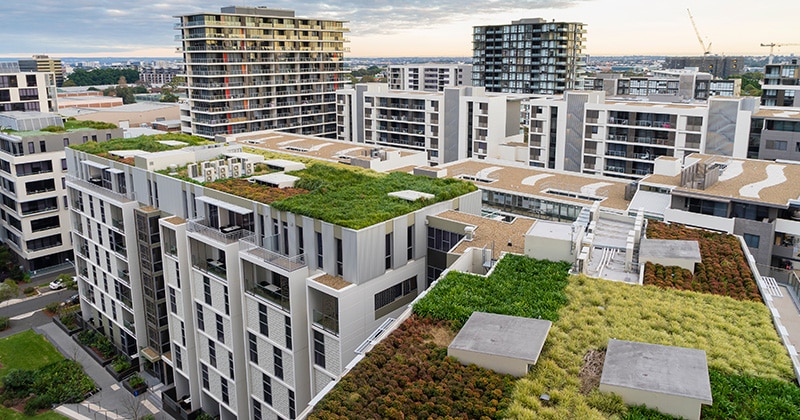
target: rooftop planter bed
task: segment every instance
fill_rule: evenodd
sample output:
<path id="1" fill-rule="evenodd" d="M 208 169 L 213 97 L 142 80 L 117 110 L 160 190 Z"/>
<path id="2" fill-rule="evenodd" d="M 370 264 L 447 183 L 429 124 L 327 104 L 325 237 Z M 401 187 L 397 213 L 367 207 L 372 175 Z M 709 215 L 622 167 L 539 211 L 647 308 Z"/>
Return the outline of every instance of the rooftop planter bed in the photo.
<path id="1" fill-rule="evenodd" d="M 559 309 L 568 303 L 564 289 L 567 283 L 569 264 L 564 262 L 554 262 L 531 259 L 523 256 L 508 254 L 496 264 L 491 276 L 487 277 L 458 272 L 451 272 L 444 278 L 422 299 L 414 307 L 415 313 L 421 316 L 453 321 L 456 327 L 460 328 L 474 311 L 551 320 L 557 321 Z"/>
<path id="2" fill-rule="evenodd" d="M 178 133 L 141 136 L 133 138 L 125 138 L 113 139 L 108 141 L 98 142 L 91 141 L 86 143 L 73 145 L 69 146 L 75 150 L 98 155 L 116 150 L 141 150 L 149 152 L 155 152 L 179 149 L 183 147 L 214 143 L 202 138 Z M 180 141 L 188 144 L 179 146 L 171 146 L 158 142 L 167 140 Z"/>
<path id="3" fill-rule="evenodd" d="M 104 368 L 118 381 L 139 371 L 139 358 L 132 360 L 126 356 L 122 355 L 118 355 Z"/>
<path id="4" fill-rule="evenodd" d="M 82 330 L 81 322 L 79 320 L 81 315 L 80 311 L 71 311 L 58 316 L 54 316 L 53 321 L 56 325 L 69 335 L 72 335 Z"/>
<path id="5" fill-rule="evenodd" d="M 114 129 L 118 128 L 115 124 L 103 122 L 78 120 L 73 117 L 71 117 L 64 122 L 64 127 L 58 126 L 49 126 L 42 129 L 40 131 L 55 133 L 85 129 L 92 129 L 96 130 L 109 129 Z"/>
<path id="6" fill-rule="evenodd" d="M 476 190 L 474 184 L 454 179 L 435 179 L 397 172 L 385 174 L 354 168 L 343 169 L 332 165 L 315 163 L 303 170 L 290 173 L 301 178 L 296 184 L 296 188 L 308 190 L 308 194 L 295 195 L 272 203 L 272 206 L 278 209 L 319 219 L 348 228 L 359 229 L 412 212 L 434 203 L 451 199 Z M 388 193 L 402 190 L 412 190 L 435 195 L 431 200 L 420 199 L 412 202 L 388 196 Z"/>
<path id="7" fill-rule="evenodd" d="M 711 376 L 713 407 L 703 407 L 703 419 L 732 418 L 727 413 L 734 412 L 737 419 L 747 409 L 741 405 L 761 400 L 759 388 L 750 388 L 748 400 L 733 396 L 724 382 L 737 375 L 768 379 L 789 385 L 793 378 L 791 363 L 777 335 L 766 307 L 759 303 L 738 301 L 730 298 L 699 293 L 638 286 L 582 277 L 572 277 L 566 289 L 569 304 L 561 310 L 559 320 L 554 323 L 538 363 L 529 375 L 517 382 L 508 413 L 511 418 L 534 418 L 548 416 L 555 418 L 605 418 L 637 414 L 638 418 L 651 418 L 657 414 L 640 408 L 626 408 L 615 395 L 600 394 L 596 389 L 599 376 L 594 378 L 584 370 L 584 357 L 591 352 L 605 349 L 609 338 L 703 349 L 707 354 L 709 369 L 719 373 Z M 548 393 L 556 403 L 545 407 L 537 400 L 540 393 Z M 725 407 L 721 415 L 715 408 Z"/>
<path id="8" fill-rule="evenodd" d="M 92 329 L 86 329 L 73 336 L 74 340 L 80 344 L 97 362 L 104 366 L 110 363 L 116 354 L 116 350 L 114 346 L 107 337 Z"/>
<path id="9" fill-rule="evenodd" d="M 122 382 L 125 389 L 135 396 L 139 396 L 146 391 L 148 387 L 145 381 L 142 377 L 137 374 L 135 374 Z"/>
<path id="10" fill-rule="evenodd" d="M 277 188 L 271 188 L 250 182 L 244 178 L 229 178 L 203 184 L 204 186 L 266 204 L 270 204 L 276 201 L 285 199 L 295 195 L 308 193 L 308 191 L 297 188 L 287 188 L 283 189 Z"/>
<path id="11" fill-rule="evenodd" d="M 677 267 L 665 267 L 650 263 L 646 264 L 644 283 L 666 288 L 694 291 L 732 297 L 739 300 L 762 301 L 756 282 L 744 256 L 740 242 L 735 236 L 698 229 L 692 229 L 676 223 L 670 224 L 648 220 L 647 237 L 653 239 L 698 240 L 702 262 L 697 264 L 693 274 Z"/>
<path id="12" fill-rule="evenodd" d="M 356 414 L 361 418 L 374 418 L 395 419 L 410 418 L 501 419 L 510 394 L 512 377 L 508 375 L 501 375 L 474 365 L 466 366 L 447 356 L 446 346 L 454 335 L 448 322 L 412 317 L 377 346 L 318 403 L 308 419 L 349 419 Z"/>

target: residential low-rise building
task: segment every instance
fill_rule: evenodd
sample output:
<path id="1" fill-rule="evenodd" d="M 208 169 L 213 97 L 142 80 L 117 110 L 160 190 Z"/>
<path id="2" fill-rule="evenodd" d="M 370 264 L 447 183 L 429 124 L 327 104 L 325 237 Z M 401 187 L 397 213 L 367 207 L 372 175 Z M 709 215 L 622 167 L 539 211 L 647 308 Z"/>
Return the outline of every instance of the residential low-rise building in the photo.
<path id="1" fill-rule="evenodd" d="M 65 177 L 67 168 L 64 149 L 70 145 L 85 143 L 89 141 L 103 141 L 122 136 L 122 130 L 117 128 L 91 129 L 89 124 L 69 122 L 66 129 L 59 115 L 33 112 L 0 112 L 0 124 L 17 128 L 15 132 L 0 132 L 0 192 L 3 202 L 1 237 L 17 257 L 17 263 L 27 271 L 34 272 L 67 263 L 73 259 L 71 233 L 73 226 L 70 222 Z M 63 131 L 40 131 L 47 127 L 61 127 Z"/>
<path id="2" fill-rule="evenodd" d="M 776 64 L 767 64 L 764 73 L 764 82 L 762 88 L 761 104 L 767 106 L 792 107 L 800 107 L 800 79 L 800 65 L 796 58 L 790 61 L 792 62 Z"/>
<path id="3" fill-rule="evenodd" d="M 175 416 L 187 416 L 199 409 L 223 419 L 246 418 L 295 418 L 312 397 L 325 388 L 356 356 L 362 343 L 426 288 L 427 215 L 453 209 L 479 215 L 482 195 L 469 184 L 396 173 L 377 177 L 323 164 L 330 161 L 387 171 L 426 163 L 421 152 L 376 147 L 274 132 L 233 135 L 220 143 L 207 143 L 183 137 L 175 142 L 140 139 L 139 146 L 121 142 L 108 145 L 109 155 L 98 156 L 79 147 L 68 150 L 69 169 L 68 185 L 75 231 L 75 251 L 83 317 L 128 355 L 147 359 L 146 370 L 170 386 L 161 393 L 166 411 Z M 291 155 L 314 156 L 319 163 L 293 162 Z M 143 149 L 171 149 L 149 153 Z"/>
<path id="4" fill-rule="evenodd" d="M 472 86 L 472 64 L 428 63 L 426 64 L 416 64 L 390 65 L 388 69 L 388 80 L 389 88 L 393 90 L 403 90 L 426 91 L 434 92 L 443 91 L 445 87 Z"/>
<path id="5" fill-rule="evenodd" d="M 468 87 L 445 88 L 443 92 L 394 91 L 386 84 L 358 84 L 354 89 L 341 90 L 337 92 L 337 133 L 340 140 L 384 146 L 398 147 L 425 152 L 431 165 L 435 165 L 471 157 L 483 158 L 499 154 L 499 144 L 522 142 L 524 137 L 520 134 L 520 117 L 524 95 L 493 94 L 487 93 L 484 88 Z"/>
<path id="6" fill-rule="evenodd" d="M 623 77 L 618 73 L 605 73 L 590 77 L 584 78 L 582 86 L 584 90 L 604 91 L 608 97 L 620 96 L 625 97 L 648 97 L 661 101 L 670 100 L 705 100 L 712 96 L 739 96 L 741 89 L 741 79 L 714 79 L 711 74 L 688 70 L 666 70 L 662 71 L 655 71 L 651 76 L 631 77 Z"/>
<path id="7" fill-rule="evenodd" d="M 58 109 L 55 74 L 35 71 L 22 72 L 16 63 L 1 63 L 0 68 L 0 112 L 17 111 L 56 112 Z"/>

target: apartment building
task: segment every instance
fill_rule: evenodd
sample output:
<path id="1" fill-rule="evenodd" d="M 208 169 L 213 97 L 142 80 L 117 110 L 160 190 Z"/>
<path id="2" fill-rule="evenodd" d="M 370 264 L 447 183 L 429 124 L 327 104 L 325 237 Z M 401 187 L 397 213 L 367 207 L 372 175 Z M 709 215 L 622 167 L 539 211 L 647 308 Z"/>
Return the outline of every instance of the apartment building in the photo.
<path id="1" fill-rule="evenodd" d="M 546 97 L 530 100 L 528 159 L 515 159 L 533 166 L 544 166 L 549 168 L 634 179 L 638 179 L 652 172 L 654 160 L 660 156 L 681 157 L 698 152 L 746 158 L 751 137 L 750 128 L 751 117 L 759 107 L 754 98 L 714 96 L 703 102 L 652 102 L 648 100 L 621 100 L 617 98 L 606 99 L 603 92 L 571 91 L 560 98 Z M 518 156 L 526 155 L 519 149 Z"/>
<path id="2" fill-rule="evenodd" d="M 800 89 L 800 66 L 797 59 L 793 59 L 790 63 L 772 64 L 767 64 L 765 68 L 764 79 L 762 90 L 761 104 L 767 106 L 794 107 L 800 107 L 800 97 L 797 93 Z"/>
<path id="3" fill-rule="evenodd" d="M 683 159 L 665 158 L 657 159 L 654 173 L 640 181 L 637 193 L 641 200 L 633 199 L 640 203 L 667 203 L 666 208 L 661 207 L 664 220 L 741 235 L 757 263 L 781 267 L 800 266 L 800 203 L 798 199 L 800 192 L 795 180 L 800 176 L 800 165 L 795 164 L 697 154 L 692 154 Z"/>
<path id="4" fill-rule="evenodd" d="M 520 117 L 524 95 L 490 94 L 484 88 L 472 87 L 447 87 L 443 92 L 393 91 L 388 84 L 371 83 L 357 85 L 352 89 L 344 89 L 337 92 L 337 133 L 340 140 L 384 146 L 396 147 L 425 152 L 430 166 L 471 157 L 483 158 L 498 154 L 497 145 L 524 141 L 520 131 Z"/>
<path id="5" fill-rule="evenodd" d="M 489 92 L 532 94 L 559 94 L 577 87 L 580 79 L 584 74 L 585 62 L 583 52 L 586 31 L 583 23 L 573 22 L 548 22 L 540 18 L 513 20 L 511 24 L 478 26 L 473 27 L 473 85 L 486 87 Z"/>
<path id="6" fill-rule="evenodd" d="M 468 64 L 427 63 L 423 64 L 390 65 L 388 69 L 388 80 L 389 88 L 393 90 L 405 90 L 438 92 L 443 91 L 445 87 L 468 86 L 472 86 L 472 65 Z"/>
<path id="7" fill-rule="evenodd" d="M 140 79 L 144 84 L 159 86 L 170 83 L 174 77 L 186 72 L 181 67 L 175 66 L 177 67 L 142 67 L 140 70 Z"/>
<path id="8" fill-rule="evenodd" d="M 61 87 L 65 79 L 62 61 L 59 59 L 52 58 L 46 55 L 35 55 L 30 59 L 23 59 L 18 61 L 19 67 L 22 72 L 37 72 L 50 73 L 54 74 L 57 87 Z"/>
<path id="9" fill-rule="evenodd" d="M 13 111 L 23 111 L 56 112 L 58 108 L 57 104 L 56 85 L 54 73 L 32 72 L 21 72 L 17 63 L 0 63 L 0 112 Z"/>
<path id="10" fill-rule="evenodd" d="M 631 77 L 623 77 L 618 73 L 601 73 L 594 77 L 583 78 L 583 90 L 604 91 L 607 96 L 651 97 L 657 100 L 705 100 L 712 96 L 739 96 L 741 89 L 741 79 L 732 79 L 728 80 L 714 79 L 711 74 L 692 71 L 677 71 L 669 70 L 653 72 L 653 76 Z"/>
<path id="11" fill-rule="evenodd" d="M 163 153 L 124 149 L 122 143 L 109 145 L 110 154 L 104 157 L 68 148 L 69 176 L 67 182 L 75 227 L 75 250 L 83 317 L 127 354 L 148 360 L 147 369 L 170 387 L 161 392 L 165 410 L 175 417 L 191 418 L 200 409 L 222 419 L 249 418 L 293 418 L 356 357 L 361 344 L 427 287 L 426 245 L 428 238 L 426 215 L 452 209 L 478 215 L 482 196 L 469 185 L 397 173 L 388 176 L 385 184 L 350 192 L 339 190 L 374 178 L 322 163 L 326 161 L 382 170 L 425 165 L 425 156 L 420 152 L 383 148 L 373 157 L 374 147 L 271 131 L 226 137 L 222 143 L 162 141 Z M 373 200 L 408 204 L 408 210 L 389 211 L 381 203 L 365 220 L 359 210 Z M 267 152 L 301 156 L 321 162 L 307 166 L 296 160 L 265 158 Z M 292 186 L 311 188 L 322 179 L 329 186 L 310 193 Z M 303 201 L 264 199 L 271 194 Z M 426 204 L 413 204 L 422 197 Z"/>
<path id="12" fill-rule="evenodd" d="M 1 238 L 17 256 L 17 264 L 23 266 L 26 271 L 35 271 L 67 263 L 73 259 L 70 233 L 72 226 L 70 222 L 65 180 L 66 164 L 64 149 L 71 144 L 81 144 L 90 140 L 103 141 L 109 138 L 122 136 L 122 129 L 97 130 L 85 128 L 71 128 L 61 132 L 45 132 L 38 129 L 50 126 L 64 127 L 62 120 L 58 115 L 45 113 L 12 111 L 0 113 L 0 125 L 15 128 L 15 132 L 0 132 L 0 191 L 3 201 Z"/>
<path id="13" fill-rule="evenodd" d="M 221 13 L 201 13 L 179 16 L 180 22 L 176 25 L 186 68 L 188 103 L 182 117 L 184 132 L 212 139 L 217 135 L 278 129 L 297 133 L 336 137 L 335 108 L 335 91 L 347 81 L 345 59 L 344 21 L 297 17 L 294 11 L 256 7 L 222 7 Z"/>
<path id="14" fill-rule="evenodd" d="M 744 72 L 745 64 L 744 56 L 734 56 L 704 55 L 702 56 L 685 56 L 667 57 L 663 68 L 673 69 L 697 68 L 699 71 L 712 74 L 715 78 L 722 79 L 726 79 L 732 76 L 739 75 Z"/>

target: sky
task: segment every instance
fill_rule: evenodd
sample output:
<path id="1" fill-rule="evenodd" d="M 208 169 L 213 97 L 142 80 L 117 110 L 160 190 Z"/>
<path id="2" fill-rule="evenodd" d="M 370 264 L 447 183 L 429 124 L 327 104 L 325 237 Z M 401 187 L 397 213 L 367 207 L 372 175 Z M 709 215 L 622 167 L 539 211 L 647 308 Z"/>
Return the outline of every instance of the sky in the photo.
<path id="1" fill-rule="evenodd" d="M 711 52 L 715 54 L 767 55 L 770 48 L 760 47 L 759 43 L 800 44 L 800 34 L 794 25 L 800 13 L 800 0 L 771 0 L 761 3 L 750 0 L 702 0 L 684 1 L 620 0 L 349 0 L 278 0 L 259 2 L 239 0 L 238 5 L 293 9 L 299 17 L 328 18 L 349 21 L 350 57 L 457 56 L 472 56 L 471 33 L 474 25 L 505 24 L 517 19 L 540 17 L 548 20 L 581 22 L 587 25 L 585 53 L 592 55 L 700 55 L 703 51 L 686 12 L 689 7 L 705 44 L 711 43 Z M 48 0 L 1 0 L 0 5 L 0 57 L 10 58 L 25 57 L 35 54 L 48 54 L 54 57 L 157 57 L 180 58 L 174 25 L 179 21 L 173 16 L 203 12 L 218 12 L 220 7 L 232 4 L 200 0 Z M 800 45 L 775 48 L 776 54 L 800 54 Z"/>

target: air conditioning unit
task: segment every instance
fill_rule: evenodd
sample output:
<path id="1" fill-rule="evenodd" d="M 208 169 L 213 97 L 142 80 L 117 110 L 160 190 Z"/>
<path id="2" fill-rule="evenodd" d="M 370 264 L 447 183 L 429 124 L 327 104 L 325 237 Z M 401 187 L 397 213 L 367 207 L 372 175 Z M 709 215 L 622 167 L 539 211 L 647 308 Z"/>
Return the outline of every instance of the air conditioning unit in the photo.
<path id="1" fill-rule="evenodd" d="M 232 163 L 230 166 L 231 171 L 230 172 L 230 176 L 234 178 L 237 178 L 243 175 L 241 173 L 242 168 L 241 167 L 241 163 Z"/>
<path id="2" fill-rule="evenodd" d="M 190 178 L 195 178 L 201 175 L 199 173 L 197 164 L 193 163 L 187 165 L 187 173 Z"/>
<path id="3" fill-rule="evenodd" d="M 245 175 L 250 175 L 254 173 L 254 164 L 255 163 L 247 161 L 249 162 L 245 162 L 244 168 L 245 170 Z"/>
<path id="4" fill-rule="evenodd" d="M 217 170 L 212 167 L 207 167 L 205 170 L 204 174 L 205 174 L 204 178 L 205 182 L 212 182 L 216 180 L 217 178 Z"/>
<path id="5" fill-rule="evenodd" d="M 228 166 L 224 165 L 220 165 L 218 168 L 218 177 L 219 179 L 223 179 L 228 178 Z"/>

